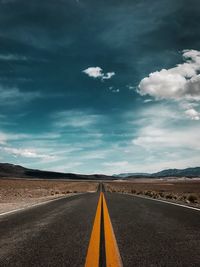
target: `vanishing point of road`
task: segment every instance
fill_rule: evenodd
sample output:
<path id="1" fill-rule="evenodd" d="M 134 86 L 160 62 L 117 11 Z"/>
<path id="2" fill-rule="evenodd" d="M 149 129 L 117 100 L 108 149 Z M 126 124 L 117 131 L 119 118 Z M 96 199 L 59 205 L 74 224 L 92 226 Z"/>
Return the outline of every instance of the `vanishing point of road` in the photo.
<path id="1" fill-rule="evenodd" d="M 83 266 L 90 267 L 116 267 L 120 266 L 129 267 L 150 267 L 154 266 L 171 267 L 196 267 L 200 266 L 200 211 L 153 200 L 123 194 L 102 192 L 99 191 L 95 193 L 87 193 L 64 198 L 6 215 L 0 216 L 0 266 L 19 267 L 45 266 L 68 267 L 79 267 Z"/>

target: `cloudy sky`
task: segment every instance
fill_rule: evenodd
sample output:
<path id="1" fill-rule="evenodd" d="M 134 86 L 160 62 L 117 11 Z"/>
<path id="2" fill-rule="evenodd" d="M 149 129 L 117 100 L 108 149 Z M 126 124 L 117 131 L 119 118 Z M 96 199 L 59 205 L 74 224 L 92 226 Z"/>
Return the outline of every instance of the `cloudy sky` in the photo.
<path id="1" fill-rule="evenodd" d="M 187 0 L 105 0 L 42 0 L 0 0 L 0 161 L 23 165 L 28 167 L 59 171 L 85 173 L 152 172 L 167 168 L 182 168 L 200 165 L 200 19 L 200 0 L 191 0 L 189 4 Z"/>

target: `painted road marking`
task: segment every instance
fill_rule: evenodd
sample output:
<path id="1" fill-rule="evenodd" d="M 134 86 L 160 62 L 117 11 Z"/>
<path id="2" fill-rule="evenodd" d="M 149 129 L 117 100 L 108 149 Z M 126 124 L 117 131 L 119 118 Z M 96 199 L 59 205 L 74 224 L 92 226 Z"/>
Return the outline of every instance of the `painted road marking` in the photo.
<path id="1" fill-rule="evenodd" d="M 85 267 L 103 267 L 99 265 L 102 264 L 100 263 L 106 261 L 106 267 L 123 267 L 122 262 L 118 247 L 114 233 L 106 202 L 105 198 L 103 193 L 101 191 L 100 195 L 94 222 L 90 240 L 87 254 L 86 259 Z M 100 257 L 102 245 L 103 245 L 105 249 L 105 255 L 106 259 L 100 259 Z M 104 242 L 104 244 L 101 244 L 101 242 Z M 104 235 L 102 239 L 102 234 Z M 103 219 L 102 221 L 102 217 L 103 215 Z M 103 228 L 103 232 L 101 231 Z"/>
<path id="2" fill-rule="evenodd" d="M 98 202 L 97 209 L 95 217 L 92 231 L 89 245 L 86 260 L 85 267 L 99 267 L 99 261 L 100 243 L 100 237 L 101 221 L 102 203 L 102 193 L 100 193 L 99 201 Z"/>
<path id="3" fill-rule="evenodd" d="M 106 266 L 109 267 L 122 267 L 122 262 L 118 247 L 114 233 L 111 221 L 108 210 L 106 202 L 104 195 L 103 196 L 103 206 L 104 222 L 105 240 L 106 261 Z"/>
<path id="4" fill-rule="evenodd" d="M 62 199 L 67 198 L 69 198 L 73 196 L 78 195 L 87 194 L 85 193 L 75 193 L 77 194 L 72 194 L 64 196 L 59 197 L 45 201 L 32 204 L 31 204 L 27 206 L 12 210 L 6 212 L 0 213 L 0 217 L 3 216 L 15 213 L 20 211 L 27 210 L 34 207 L 39 206 L 52 202 Z"/>
<path id="5" fill-rule="evenodd" d="M 180 204 L 164 200 L 151 198 L 149 197 L 139 195 L 124 193 L 127 195 L 140 198 L 150 200 L 164 203 L 173 205 L 178 206 L 184 208 L 190 209 L 193 210 L 200 211 L 200 208 L 197 208 L 189 206 L 182 204 Z"/>

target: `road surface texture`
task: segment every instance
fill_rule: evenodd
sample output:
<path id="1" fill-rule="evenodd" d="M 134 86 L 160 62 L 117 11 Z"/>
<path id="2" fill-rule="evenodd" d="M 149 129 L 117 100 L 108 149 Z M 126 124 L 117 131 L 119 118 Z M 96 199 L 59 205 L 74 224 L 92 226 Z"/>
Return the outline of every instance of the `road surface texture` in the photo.
<path id="1" fill-rule="evenodd" d="M 111 219 L 124 267 L 139 267 L 143 266 L 148 267 L 154 266 L 171 267 L 196 267 L 200 266 L 200 211 L 193 210 L 152 200 L 114 193 L 106 193 L 106 199 Z"/>
<path id="2" fill-rule="evenodd" d="M 73 267 L 84 267 L 85 261 L 100 192 L 96 193 L 90 193 L 57 200 L 46 204 L 4 216 L 0 216 L 0 266 L 18 267 L 40 266 Z M 149 267 L 154 266 L 177 267 L 196 267 L 200 266 L 200 212 L 198 211 L 151 200 L 115 193 L 105 193 L 105 196 L 112 224 L 124 267 Z"/>
<path id="3" fill-rule="evenodd" d="M 58 267 L 67 266 L 71 267 L 75 266 L 79 267 L 84 266 L 89 241 L 94 217 L 95 215 L 99 193 L 90 193 L 86 194 L 80 195 L 58 200 L 6 216 L 0 217 L 0 266 L 18 267 L 17 266 L 23 267 L 54 266 Z"/>

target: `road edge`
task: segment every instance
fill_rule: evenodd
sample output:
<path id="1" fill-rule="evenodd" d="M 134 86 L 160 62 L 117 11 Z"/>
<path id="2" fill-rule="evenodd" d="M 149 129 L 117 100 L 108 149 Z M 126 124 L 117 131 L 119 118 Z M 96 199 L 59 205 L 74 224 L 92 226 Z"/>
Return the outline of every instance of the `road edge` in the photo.
<path id="1" fill-rule="evenodd" d="M 32 204 L 28 206 L 12 210 L 6 212 L 0 213 L 0 217 L 8 215 L 14 213 L 25 210 L 30 209 L 30 208 L 42 205 L 55 201 L 66 198 L 69 198 L 73 196 L 80 195 L 88 193 L 88 192 L 84 193 L 76 193 L 75 195 L 75 193 L 68 195 L 59 197 L 45 201 L 37 203 Z"/>
<path id="2" fill-rule="evenodd" d="M 150 200 L 164 203 L 173 205 L 178 206 L 180 207 L 189 209 L 199 211 L 200 213 L 200 208 L 193 207 L 182 204 L 177 203 L 168 201 L 167 200 L 157 199 L 152 198 L 140 195 L 131 194 L 127 193 L 119 193 L 123 195 L 127 195 L 140 198 Z"/>

